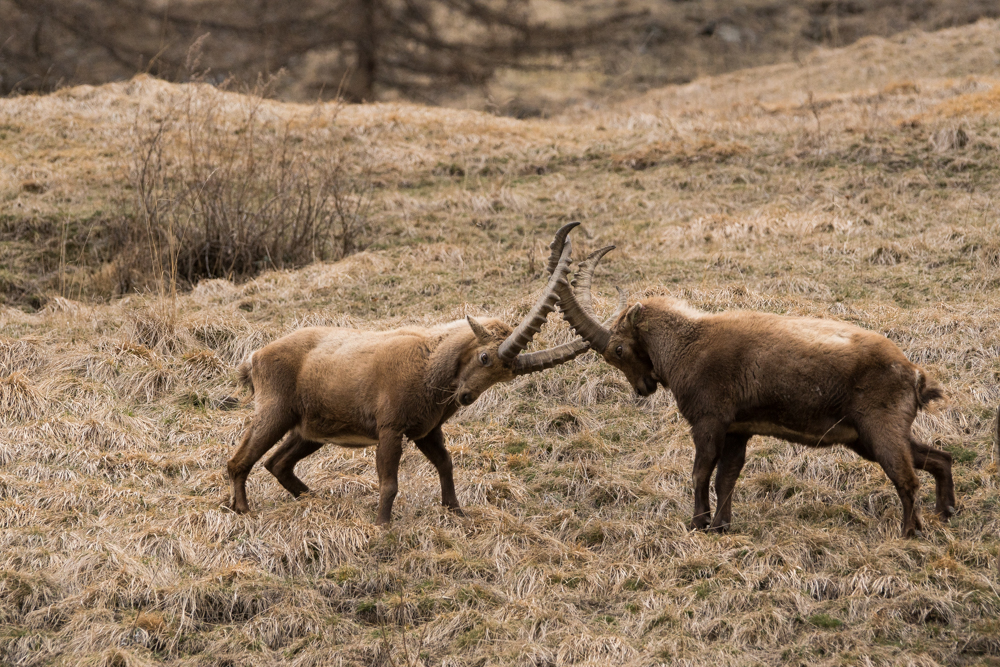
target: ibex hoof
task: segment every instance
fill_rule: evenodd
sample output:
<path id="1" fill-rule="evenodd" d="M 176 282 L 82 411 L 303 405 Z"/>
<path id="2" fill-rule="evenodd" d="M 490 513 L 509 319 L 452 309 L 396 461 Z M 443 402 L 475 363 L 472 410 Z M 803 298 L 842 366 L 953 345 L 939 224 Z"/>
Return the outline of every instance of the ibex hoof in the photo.
<path id="1" fill-rule="evenodd" d="M 232 511 L 237 514 L 245 514 L 249 512 L 249 507 L 247 503 L 240 504 L 231 499 L 224 507 L 226 507 Z"/>
<path id="2" fill-rule="evenodd" d="M 939 512 L 940 516 L 943 521 L 947 522 L 950 517 L 954 516 L 957 512 L 956 508 L 950 505 L 945 507 Z"/>

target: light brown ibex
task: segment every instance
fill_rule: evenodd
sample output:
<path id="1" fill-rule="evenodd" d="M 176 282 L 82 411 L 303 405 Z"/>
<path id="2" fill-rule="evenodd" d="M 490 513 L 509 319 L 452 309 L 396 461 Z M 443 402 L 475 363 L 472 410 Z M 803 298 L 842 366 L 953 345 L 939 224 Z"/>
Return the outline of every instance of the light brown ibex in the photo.
<path id="1" fill-rule="evenodd" d="M 515 331 L 500 320 L 469 318 L 431 328 L 409 327 L 392 331 L 376 332 L 334 327 L 314 327 L 298 330 L 250 354 L 238 370 L 241 383 L 249 386 L 256 402 L 252 423 L 227 467 L 232 486 L 232 509 L 240 514 L 249 511 L 245 483 L 252 466 L 287 433 L 286 439 L 264 465 L 295 498 L 309 489 L 294 473 L 295 464 L 328 442 L 347 447 L 377 446 L 376 462 L 379 485 L 378 525 L 388 523 L 397 489 L 397 475 L 404 436 L 412 440 L 439 471 L 443 505 L 461 514 L 454 486 L 452 459 L 444 444 L 441 425 L 461 407 L 473 403 L 489 386 L 569 361 L 590 348 L 582 338 L 536 353 L 521 353 L 541 327 L 558 300 L 553 286 L 567 278 L 571 245 L 566 234 L 579 223 L 570 223 L 557 231 L 547 269 L 552 276 L 537 302 Z"/>
<path id="2" fill-rule="evenodd" d="M 879 463 L 896 488 L 903 506 L 902 533 L 909 538 L 922 528 L 919 507 L 914 504 L 919 483 L 913 467 L 929 472 L 936 480 L 936 511 L 945 522 L 956 509 L 950 454 L 916 441 L 910 429 L 918 410 L 943 395 L 941 387 L 885 337 L 850 324 L 822 319 L 739 311 L 711 314 L 698 311 L 680 301 L 667 297 L 649 298 L 628 308 L 624 295 L 609 327 L 600 324 L 592 314 L 589 269 L 584 282 L 578 281 L 576 290 L 564 282 L 556 285 L 563 314 L 572 327 L 610 364 L 621 370 L 639 395 L 648 396 L 661 384 L 674 394 L 679 412 L 690 424 L 696 449 L 693 474 L 694 510 L 691 529 L 727 530 L 731 521 L 731 503 L 735 484 L 743 467 L 747 442 L 753 435 L 767 435 L 809 446 L 845 445 L 867 459 Z M 716 468 L 717 509 L 710 523 L 709 481 Z"/>

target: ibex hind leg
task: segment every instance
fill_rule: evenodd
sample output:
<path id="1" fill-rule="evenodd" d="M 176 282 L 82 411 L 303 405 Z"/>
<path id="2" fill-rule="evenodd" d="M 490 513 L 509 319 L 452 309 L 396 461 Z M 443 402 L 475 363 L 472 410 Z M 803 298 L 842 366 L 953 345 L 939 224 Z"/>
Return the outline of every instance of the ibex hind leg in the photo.
<path id="1" fill-rule="evenodd" d="M 908 538 L 916 536 L 916 531 L 923 529 L 916 498 L 920 484 L 913 467 L 910 451 L 909 435 L 905 432 L 909 428 L 909 424 L 905 424 L 905 429 L 894 422 L 893 415 L 875 415 L 865 423 L 859 425 L 859 440 L 854 447 L 861 455 L 878 463 L 897 490 L 902 506 L 902 535 Z"/>
<path id="2" fill-rule="evenodd" d="M 946 521 L 956 513 L 956 500 L 952 475 L 952 457 L 950 453 L 942 451 L 919 442 L 911 436 L 910 441 L 910 448 L 914 467 L 928 472 L 934 477 L 936 484 L 936 511 L 942 521 Z"/>
<path id="3" fill-rule="evenodd" d="M 263 409 L 259 405 L 251 425 L 247 431 L 239 447 L 227 464 L 228 475 L 231 481 L 233 494 L 231 508 L 238 513 L 245 513 L 250 511 L 246 496 L 246 479 L 253 466 L 295 423 L 295 417 L 289 416 L 284 418 L 275 416 L 280 411 Z"/>
<path id="4" fill-rule="evenodd" d="M 304 458 L 314 453 L 322 447 L 323 443 L 304 439 L 296 430 L 291 433 L 263 465 L 275 477 L 284 488 L 296 498 L 310 490 L 295 474 L 294 469 L 297 463 Z"/>

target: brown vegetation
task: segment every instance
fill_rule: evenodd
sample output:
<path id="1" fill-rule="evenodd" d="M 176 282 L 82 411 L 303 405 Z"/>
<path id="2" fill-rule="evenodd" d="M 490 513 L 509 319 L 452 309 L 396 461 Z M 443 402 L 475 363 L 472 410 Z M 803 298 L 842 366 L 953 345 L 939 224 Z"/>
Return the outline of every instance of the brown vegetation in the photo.
<path id="1" fill-rule="evenodd" d="M 263 102 L 261 112 L 303 128 L 337 127 L 373 159 L 371 219 L 385 230 L 368 249 L 336 262 L 265 273 L 244 282 L 207 279 L 172 299 L 137 292 L 112 301 L 87 232 L 109 216 L 126 172 L 121 158 L 137 113 L 151 118 L 178 87 L 143 78 L 127 83 L 0 100 L 0 281 L 6 301 L 0 310 L 0 660 L 11 664 L 340 665 L 400 664 L 404 642 L 412 665 L 702 664 L 991 665 L 1000 654 L 1000 489 L 992 440 L 1000 394 L 1000 270 L 996 205 L 1000 184 L 996 111 L 975 101 L 996 88 L 997 24 L 983 23 L 960 29 L 866 41 L 760 71 L 740 72 L 657 90 L 622 106 L 530 121 L 408 105 L 302 106 Z M 914 419 L 913 435 L 950 453 L 962 510 L 947 526 L 928 518 L 923 540 L 898 539 L 899 502 L 881 471 L 839 447 L 816 451 L 764 437 L 752 442 L 734 500 L 742 510 L 731 534 L 689 532 L 692 454 L 689 429 L 666 391 L 638 400 L 616 370 L 589 354 L 558 368 L 497 385 L 444 425 L 467 520 L 439 508 L 437 472 L 413 447 L 404 448 L 392 529 L 373 527 L 376 480 L 371 452 L 328 447 L 300 464 L 316 495 L 296 501 L 262 474 L 247 482 L 258 512 L 239 516 L 226 509 L 225 462 L 248 423 L 251 406 L 233 402 L 235 368 L 248 353 L 303 326 L 343 326 L 382 331 L 488 314 L 513 323 L 528 311 L 544 275 L 544 238 L 573 218 L 585 221 L 574 237 L 580 256 L 612 242 L 619 246 L 597 269 L 597 285 L 614 277 L 641 299 L 668 294 L 709 312 L 736 309 L 845 320 L 884 335 L 949 390 L 949 403 Z M 642 170 L 615 159 L 655 145 L 654 159 Z M 535 346 L 571 340 L 567 327 L 540 333 Z M 747 147 L 726 156 L 698 152 L 709 143 Z M 614 301 L 599 292 L 594 311 L 610 313 Z M 966 142 L 931 139 L 960 129 Z M 235 111 L 239 96 L 217 93 Z M 316 148 L 303 130 L 303 155 Z"/>
<path id="2" fill-rule="evenodd" d="M 336 109 L 330 112 L 327 127 L 302 128 L 300 124 L 268 115 L 262 106 L 266 85 L 227 100 L 208 85 L 191 85 L 179 92 L 169 90 L 151 118 L 138 111 L 127 151 L 128 187 L 121 199 L 122 210 L 106 230 L 108 254 L 117 277 L 119 294 L 148 287 L 152 281 L 190 287 L 202 279 L 223 278 L 242 280 L 272 268 L 290 268 L 316 261 L 339 259 L 366 246 L 376 233 L 368 218 L 372 184 L 368 156 L 335 127 Z M 315 150 L 307 152 L 300 149 L 307 131 Z"/>
<path id="3" fill-rule="evenodd" d="M 245 85 L 278 74 L 280 91 L 287 100 L 346 99 L 354 102 L 403 96 L 422 101 L 448 96 L 448 89 L 477 89 L 490 80 L 497 68 L 539 68 L 538 57 L 570 53 L 576 48 L 609 48 L 643 28 L 633 21 L 647 13 L 609 3 L 595 3 L 585 12 L 566 0 L 549 0 L 542 13 L 556 12 L 557 22 L 542 20 L 530 0 L 310 0 L 289 4 L 262 4 L 251 8 L 235 0 L 208 2 L 182 0 L 164 8 L 146 1 L 98 0 L 0 0 L 5 22 L 0 28 L 0 93 L 31 91 L 48 92 L 61 86 L 122 80 L 140 70 L 173 81 L 190 81 L 193 50 L 216 82 L 233 78 Z"/>

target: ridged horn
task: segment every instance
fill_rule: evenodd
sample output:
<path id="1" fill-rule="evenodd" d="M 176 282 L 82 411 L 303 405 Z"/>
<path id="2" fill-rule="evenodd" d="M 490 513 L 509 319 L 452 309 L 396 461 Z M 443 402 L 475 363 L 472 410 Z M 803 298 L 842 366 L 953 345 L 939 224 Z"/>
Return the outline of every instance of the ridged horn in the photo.
<path id="1" fill-rule="evenodd" d="M 578 338 L 570 342 L 551 348 L 534 352 L 520 354 L 514 361 L 514 375 L 522 375 L 545 370 L 569 361 L 590 350 L 590 344 L 582 338 Z"/>
<path id="2" fill-rule="evenodd" d="M 605 323 L 606 326 L 609 326 L 617 320 L 628 308 L 628 292 L 617 286 L 615 288 L 618 293 L 619 299 L 618 306 L 615 312 Z"/>
<path id="3" fill-rule="evenodd" d="M 559 296 L 559 305 L 564 317 L 576 333 L 591 344 L 592 348 L 602 354 L 607 347 L 611 336 L 610 330 L 604 326 L 593 316 L 584 309 L 577 299 L 571 286 L 564 282 L 556 285 L 556 290 Z"/>
<path id="4" fill-rule="evenodd" d="M 556 347 L 530 353 L 523 353 L 515 359 L 514 375 L 521 375 L 548 369 L 569 361 L 592 349 L 591 343 L 582 338 L 578 338 L 574 340 Z M 628 292 L 616 286 L 615 288 L 619 296 L 618 306 L 614 314 L 604 322 L 604 327 L 609 327 L 628 309 Z M 602 255 L 615 246 L 610 246 L 600 251 Z"/>
<path id="5" fill-rule="evenodd" d="M 580 306 L 590 315 L 594 315 L 592 300 L 591 287 L 594 270 L 604 255 L 617 247 L 610 244 L 590 254 L 586 259 L 579 263 L 574 279 L 571 283 Z"/>
<path id="6" fill-rule="evenodd" d="M 572 229 L 580 225 L 580 222 L 574 221 L 564 225 L 557 231 L 553 240 L 550 244 L 550 256 L 546 268 L 547 274 L 551 276 L 557 265 L 561 257 L 564 245 L 568 235 Z"/>
<path id="7" fill-rule="evenodd" d="M 526 348 L 533 338 L 540 330 L 549 313 L 553 311 L 559 298 L 556 292 L 557 285 L 561 284 L 569 288 L 566 276 L 569 270 L 571 251 L 571 241 L 565 240 L 560 257 L 543 292 L 531 310 L 508 338 L 499 346 L 497 354 L 502 361 L 509 363 L 513 362 L 520 352 Z"/>

